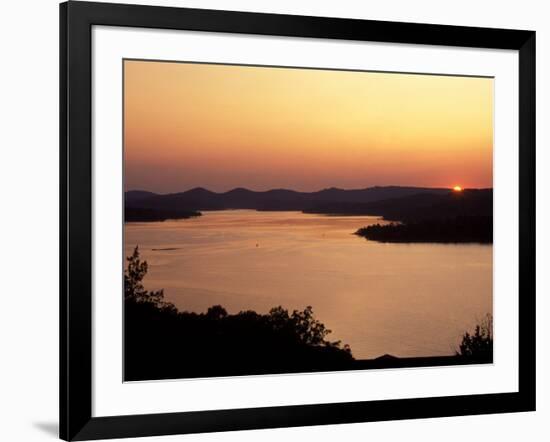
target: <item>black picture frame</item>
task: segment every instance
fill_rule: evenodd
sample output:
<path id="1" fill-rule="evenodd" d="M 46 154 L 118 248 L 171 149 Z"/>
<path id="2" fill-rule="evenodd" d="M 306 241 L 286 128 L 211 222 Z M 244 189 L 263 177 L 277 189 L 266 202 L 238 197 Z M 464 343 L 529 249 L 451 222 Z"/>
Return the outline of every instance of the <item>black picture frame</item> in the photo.
<path id="1" fill-rule="evenodd" d="M 315 425 L 525 411 L 535 410 L 535 32 L 531 31 L 362 20 L 129 5 L 69 1 L 60 5 L 60 437 L 66 440 L 82 440 Z M 186 30 L 384 42 L 517 50 L 519 54 L 519 386 L 519 392 L 340 403 L 122 416 L 92 417 L 92 136 L 91 31 L 93 25 Z"/>

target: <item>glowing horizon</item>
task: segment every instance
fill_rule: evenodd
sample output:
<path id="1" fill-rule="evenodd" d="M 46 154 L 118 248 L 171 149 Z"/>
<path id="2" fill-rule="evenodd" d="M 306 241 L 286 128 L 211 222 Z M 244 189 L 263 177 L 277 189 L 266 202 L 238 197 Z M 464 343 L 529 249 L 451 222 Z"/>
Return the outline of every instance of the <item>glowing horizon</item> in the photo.
<path id="1" fill-rule="evenodd" d="M 493 80 L 489 78 L 459 77 L 405 74 L 140 61 L 125 60 L 124 108 L 125 189 L 170 193 L 202 187 L 218 193 L 241 187 L 258 191 L 282 188 L 310 192 L 327 188 L 356 189 L 389 185 L 402 186 L 452 188 L 459 182 L 462 189 L 492 188 L 493 106 Z"/>
<path id="2" fill-rule="evenodd" d="M 379 186 L 375 185 L 361 188 L 342 188 L 338 187 L 322 188 L 304 191 L 296 191 L 295 189 L 285 188 L 271 188 L 264 190 L 260 190 L 243 187 L 236 187 L 225 190 L 217 191 L 200 186 L 196 186 L 191 188 L 183 188 L 175 191 L 163 192 L 159 191 L 157 192 L 141 188 L 131 188 L 125 189 L 125 192 L 149 192 L 161 195 L 176 193 L 184 193 L 186 192 L 200 189 L 212 192 L 217 194 L 221 194 L 237 190 L 247 190 L 253 192 L 278 191 L 293 191 L 305 193 L 314 193 L 326 190 L 335 189 L 345 191 L 358 191 L 378 187 L 408 187 L 422 189 L 432 189 L 436 190 L 445 189 L 456 192 L 487 190 L 492 189 L 492 187 L 474 188 L 464 188 L 459 186 L 447 187 L 443 186 L 439 187 L 411 186 L 394 186 L 390 185 L 384 186 Z"/>

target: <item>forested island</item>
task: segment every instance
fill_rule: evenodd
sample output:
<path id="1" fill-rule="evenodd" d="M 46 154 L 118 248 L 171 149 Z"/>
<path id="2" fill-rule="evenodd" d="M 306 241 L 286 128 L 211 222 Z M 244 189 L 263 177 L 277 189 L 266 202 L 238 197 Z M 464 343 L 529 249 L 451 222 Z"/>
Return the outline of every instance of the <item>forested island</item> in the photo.
<path id="1" fill-rule="evenodd" d="M 447 243 L 492 243 L 493 237 L 493 228 L 492 217 L 475 216 L 473 217 L 461 217 L 442 219 L 434 219 L 400 224 L 394 223 L 384 225 L 376 224 L 358 229 L 355 234 L 370 240 L 382 242 L 405 243 L 420 243 L 424 242 Z"/>

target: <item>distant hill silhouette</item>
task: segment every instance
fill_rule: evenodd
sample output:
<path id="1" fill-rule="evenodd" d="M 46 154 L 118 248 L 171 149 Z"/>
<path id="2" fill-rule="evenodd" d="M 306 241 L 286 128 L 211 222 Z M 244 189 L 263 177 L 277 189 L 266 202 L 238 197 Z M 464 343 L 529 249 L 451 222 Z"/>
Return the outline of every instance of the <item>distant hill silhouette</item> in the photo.
<path id="1" fill-rule="evenodd" d="M 493 207 L 493 194 L 492 189 L 472 189 L 459 192 L 450 191 L 429 193 L 424 192 L 406 196 L 356 204 L 352 203 L 338 202 L 321 205 L 305 211 L 309 213 L 358 215 L 376 215 L 381 216 L 388 220 L 407 222 L 414 222 L 437 219 L 446 219 L 464 216 L 475 216 L 492 217 Z"/>
<path id="2" fill-rule="evenodd" d="M 135 203 L 141 200 L 145 199 L 149 197 L 157 196 L 157 194 L 152 192 L 140 190 L 131 190 L 133 191 L 129 191 L 125 192 L 125 203 L 130 205 Z"/>
<path id="3" fill-rule="evenodd" d="M 222 193 L 217 193 L 198 187 L 185 192 L 168 194 L 157 194 L 145 191 L 127 191 L 125 197 L 126 221 L 154 221 L 172 218 L 186 218 L 200 215 L 199 210 L 248 209 L 264 211 L 275 211 L 290 210 L 321 214 L 344 215 L 366 215 L 381 216 L 388 220 L 404 222 L 416 222 L 428 220 L 478 216 L 492 217 L 493 203 L 493 189 L 467 189 L 461 192 L 455 192 L 448 189 L 388 186 L 349 190 L 330 188 L 315 192 L 300 192 L 283 189 L 276 189 L 259 192 L 241 188 Z"/>
<path id="4" fill-rule="evenodd" d="M 328 215 L 362 215 L 379 216 L 399 224 L 366 226 L 354 232 L 368 239 L 384 242 L 469 242 L 492 243 L 493 237 L 492 215 L 493 211 L 493 189 L 468 189 L 458 192 L 449 189 L 388 186 L 349 190 L 330 188 L 315 192 L 300 192 L 283 189 L 276 189 L 260 192 L 239 188 L 223 193 L 217 193 L 198 187 L 185 192 L 161 195 L 145 191 L 128 191 L 125 196 L 125 222 L 140 221 L 163 221 L 167 219 L 178 219 L 201 215 L 200 210 L 251 209 L 262 211 L 276 211 L 289 210 Z"/>
<path id="5" fill-rule="evenodd" d="M 243 188 L 238 188 L 222 193 L 216 193 L 200 187 L 183 192 L 167 194 L 158 194 L 142 191 L 132 191 L 126 192 L 125 200 L 127 208 L 133 208 L 163 210 L 189 210 L 193 211 L 208 210 L 241 209 L 249 209 L 266 211 L 293 210 L 326 213 L 323 208 L 327 210 L 343 205 L 347 208 L 351 208 L 364 204 L 388 199 L 427 194 L 434 195 L 443 195 L 448 193 L 449 189 L 389 186 L 383 187 L 376 187 L 347 190 L 335 188 L 330 188 L 315 192 L 301 192 L 284 189 L 274 189 L 266 191 L 254 191 Z"/>

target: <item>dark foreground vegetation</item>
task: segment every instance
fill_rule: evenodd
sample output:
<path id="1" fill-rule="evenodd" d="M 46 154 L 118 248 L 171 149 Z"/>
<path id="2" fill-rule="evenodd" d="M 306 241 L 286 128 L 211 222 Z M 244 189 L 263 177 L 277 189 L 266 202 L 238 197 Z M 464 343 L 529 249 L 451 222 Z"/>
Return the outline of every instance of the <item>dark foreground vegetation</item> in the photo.
<path id="1" fill-rule="evenodd" d="M 434 219 L 423 221 L 406 223 L 402 224 L 394 223 L 383 225 L 377 224 L 361 228 L 355 232 L 356 235 L 364 237 L 370 240 L 382 242 L 404 243 L 425 242 L 448 243 L 492 243 L 493 237 L 493 226 L 492 217 L 482 216 L 476 217 L 460 217 L 448 219 Z"/>
<path id="2" fill-rule="evenodd" d="M 456 354 L 457 356 L 483 363 L 492 362 L 493 358 L 493 320 L 492 315 L 488 314 L 475 328 L 474 332 L 471 334 L 467 331 L 463 336 L 462 341 Z"/>
<path id="3" fill-rule="evenodd" d="M 137 247 L 132 256 L 128 258 L 128 268 L 125 274 L 125 380 L 220 376 L 267 373 L 330 370 L 349 368 L 354 360 L 349 347 L 326 339 L 330 331 L 313 316 L 312 308 L 307 306 L 305 310 L 289 312 L 281 307 L 274 308 L 267 314 L 259 314 L 253 311 L 246 311 L 230 316 L 222 306 L 211 306 L 206 313 L 179 312 L 174 305 L 165 301 L 163 291 L 146 291 L 141 283 L 147 272 L 147 263 L 140 261 Z"/>
<path id="4" fill-rule="evenodd" d="M 374 360 L 355 360 L 348 345 L 326 339 L 331 332 L 314 317 L 311 307 L 291 312 L 281 307 L 274 308 L 267 314 L 259 314 L 253 311 L 245 311 L 232 315 L 220 306 L 211 306 L 206 313 L 180 312 L 174 305 L 164 300 L 164 291 L 145 291 L 142 281 L 148 270 L 147 262 L 141 261 L 137 246 L 132 255 L 127 258 L 128 266 L 125 272 L 124 377 L 126 381 L 198 377 L 225 376 L 342 370 L 451 365 L 492 362 L 492 335 L 488 335 L 489 325 L 480 325 L 472 335 L 466 333 L 455 356 L 443 357 L 399 358 L 387 354 Z M 486 344 L 489 336 L 491 345 Z"/>
<path id="5" fill-rule="evenodd" d="M 170 219 L 187 219 L 193 217 L 201 216 L 201 213 L 197 211 L 187 210 L 161 210 L 138 208 L 131 208 L 125 207 L 125 222 L 145 222 L 164 221 Z"/>

